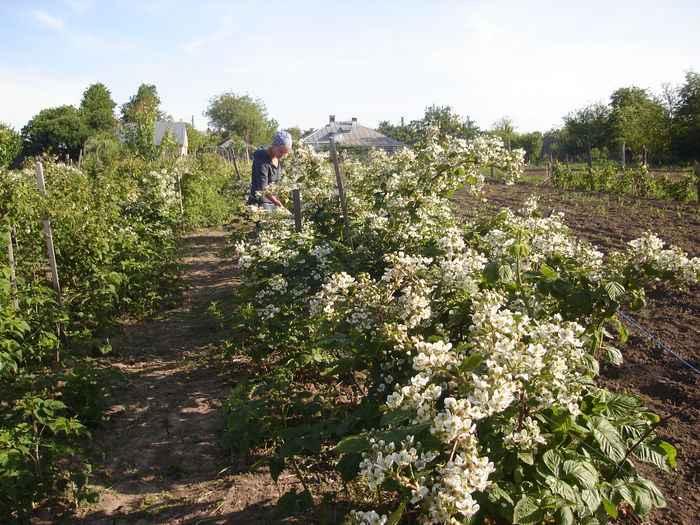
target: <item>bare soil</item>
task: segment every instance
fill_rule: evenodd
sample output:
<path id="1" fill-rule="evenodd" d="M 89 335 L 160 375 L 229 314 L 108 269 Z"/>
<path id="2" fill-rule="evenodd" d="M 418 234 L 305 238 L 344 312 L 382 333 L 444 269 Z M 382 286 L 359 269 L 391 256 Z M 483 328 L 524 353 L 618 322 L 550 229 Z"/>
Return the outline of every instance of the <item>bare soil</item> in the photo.
<path id="1" fill-rule="evenodd" d="M 220 445 L 224 415 L 221 408 L 235 379 L 250 372 L 249 362 L 224 360 L 221 356 L 222 341 L 208 309 L 212 302 L 226 299 L 235 287 L 235 262 L 226 255 L 227 231 L 203 230 L 184 238 L 183 261 L 187 290 L 176 308 L 162 313 L 158 319 L 128 324 L 123 334 L 112 341 L 114 350 L 111 367 L 122 378 L 116 386 L 108 427 L 92 432 L 104 456 L 93 479 L 93 485 L 100 493 L 100 502 L 68 514 L 46 508 L 39 512 L 34 524 L 63 523 L 87 525 L 200 524 L 267 523 L 269 511 L 279 497 L 296 484 L 294 478 L 282 475 L 275 485 L 265 469 L 250 469 L 256 459 L 251 457 L 232 457 Z"/>
<path id="2" fill-rule="evenodd" d="M 620 366 L 604 366 L 600 378 L 602 385 L 613 391 L 626 391 L 642 399 L 647 407 L 665 419 L 658 433 L 659 437 L 675 445 L 678 451 L 676 472 L 667 474 L 653 467 L 641 465 L 639 470 L 658 485 L 667 499 L 667 507 L 653 512 L 641 521 L 634 517 L 619 518 L 620 523 L 639 523 L 665 525 L 697 525 L 700 521 L 700 376 L 636 328 L 626 324 L 631 337 L 621 349 L 626 361 Z M 539 196 L 539 210 L 564 212 L 566 223 L 577 236 L 595 245 L 603 252 L 624 251 L 626 242 L 640 236 L 646 230 L 652 231 L 669 244 L 675 244 L 692 256 L 700 256 L 700 206 L 696 203 L 682 203 L 562 189 L 528 183 L 519 183 L 512 186 L 488 183 L 485 189 L 486 204 L 464 193 L 456 195 L 457 204 L 465 216 L 485 218 L 504 208 L 519 209 L 531 195 Z M 639 325 L 695 368 L 700 370 L 700 285 L 694 284 L 683 290 L 661 285 L 647 294 L 647 309 L 639 313 L 627 314 Z"/>

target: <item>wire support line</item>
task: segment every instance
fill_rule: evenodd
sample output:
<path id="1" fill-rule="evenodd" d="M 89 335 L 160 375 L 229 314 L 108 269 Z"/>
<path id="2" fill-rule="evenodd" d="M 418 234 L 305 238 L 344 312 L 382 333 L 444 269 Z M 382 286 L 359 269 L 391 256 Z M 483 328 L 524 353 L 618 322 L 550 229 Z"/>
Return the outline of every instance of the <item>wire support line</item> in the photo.
<path id="1" fill-rule="evenodd" d="M 679 360 L 686 366 L 692 370 L 697 374 L 700 374 L 700 370 L 699 370 L 693 366 L 679 355 L 643 328 L 633 320 L 629 317 L 619 310 L 616 312 L 621 316 L 627 321 L 646 335 L 653 341 L 658 345 L 674 356 Z"/>

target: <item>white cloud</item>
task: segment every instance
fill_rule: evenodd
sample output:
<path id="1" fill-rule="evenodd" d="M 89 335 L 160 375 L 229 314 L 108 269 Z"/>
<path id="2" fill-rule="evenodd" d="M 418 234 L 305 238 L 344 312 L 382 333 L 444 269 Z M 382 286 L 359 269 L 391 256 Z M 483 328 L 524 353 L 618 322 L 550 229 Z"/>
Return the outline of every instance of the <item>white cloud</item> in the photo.
<path id="1" fill-rule="evenodd" d="M 35 17 L 47 27 L 54 29 L 59 30 L 63 28 L 63 20 L 59 18 L 52 16 L 47 13 L 43 11 L 35 10 L 33 13 Z"/>

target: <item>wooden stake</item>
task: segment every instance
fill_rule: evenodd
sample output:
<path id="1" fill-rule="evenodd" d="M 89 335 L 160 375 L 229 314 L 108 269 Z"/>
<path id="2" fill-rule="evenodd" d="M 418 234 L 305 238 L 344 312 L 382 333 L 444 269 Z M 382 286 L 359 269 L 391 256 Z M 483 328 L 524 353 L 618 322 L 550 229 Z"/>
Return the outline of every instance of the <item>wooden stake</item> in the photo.
<path id="1" fill-rule="evenodd" d="M 348 218 L 347 207 L 340 170 L 335 144 L 335 139 L 331 136 L 329 140 L 331 156 L 335 168 L 336 178 L 343 216 L 346 239 L 349 247 L 354 251 L 354 248 Z"/>
<path id="2" fill-rule="evenodd" d="M 58 274 L 54 247 L 50 222 L 48 215 L 45 215 L 43 219 L 47 250 L 52 274 L 53 286 L 57 295 L 57 304 L 59 309 L 62 309 L 62 300 L 60 284 Z M 41 162 L 37 162 L 36 165 L 37 179 L 39 192 L 42 197 L 45 197 L 45 186 L 43 172 L 43 167 Z"/>
<path id="3" fill-rule="evenodd" d="M 292 192 L 293 204 L 294 208 L 295 230 L 297 233 L 301 233 L 302 229 L 301 204 L 300 191 L 299 189 L 294 189 Z"/>
<path id="4" fill-rule="evenodd" d="M 231 153 L 231 157 L 233 161 L 235 171 L 239 182 L 243 181 L 242 180 L 241 174 L 239 170 L 236 158 L 235 151 Z"/>
<path id="5" fill-rule="evenodd" d="M 625 146 L 626 146 L 624 141 L 623 140 L 621 147 L 621 162 L 622 172 L 625 173 L 626 169 L 626 163 Z"/>
<path id="6" fill-rule="evenodd" d="M 18 296 L 18 290 L 16 281 L 15 264 L 13 245 L 12 236 L 12 232 L 8 230 L 7 234 L 8 242 L 8 258 L 10 270 L 10 278 L 12 289 L 12 302 L 15 309 L 19 309 Z"/>

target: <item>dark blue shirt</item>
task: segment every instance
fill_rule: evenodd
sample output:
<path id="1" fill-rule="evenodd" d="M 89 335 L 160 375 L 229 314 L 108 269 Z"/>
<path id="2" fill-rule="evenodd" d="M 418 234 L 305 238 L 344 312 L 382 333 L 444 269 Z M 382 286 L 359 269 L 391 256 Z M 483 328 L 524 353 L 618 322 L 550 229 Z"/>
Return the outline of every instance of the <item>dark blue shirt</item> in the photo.
<path id="1" fill-rule="evenodd" d="M 253 158 L 250 193 L 247 204 L 259 204 L 268 203 L 273 204 L 266 196 L 257 197 L 256 192 L 262 190 L 271 184 L 279 182 L 282 165 L 281 159 L 277 168 L 272 164 L 272 160 L 266 149 L 261 148 L 254 152 Z"/>

